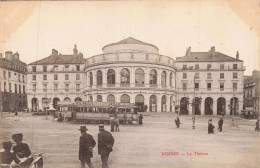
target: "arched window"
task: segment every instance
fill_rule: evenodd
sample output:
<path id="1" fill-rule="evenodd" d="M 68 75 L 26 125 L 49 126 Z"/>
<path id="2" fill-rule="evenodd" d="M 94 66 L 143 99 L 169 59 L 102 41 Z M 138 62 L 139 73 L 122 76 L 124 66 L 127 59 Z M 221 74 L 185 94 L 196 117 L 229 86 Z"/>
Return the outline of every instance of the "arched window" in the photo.
<path id="1" fill-rule="evenodd" d="M 65 100 L 63 101 L 70 102 L 71 102 L 71 99 L 68 97 L 67 97 L 63 99 Z"/>
<path id="2" fill-rule="evenodd" d="M 135 85 L 136 87 L 140 87 L 144 86 L 145 79 L 145 75 L 144 71 L 140 68 L 136 70 L 135 73 Z"/>
<path id="3" fill-rule="evenodd" d="M 97 95 L 97 102 L 102 102 L 102 96 L 101 95 Z"/>
<path id="4" fill-rule="evenodd" d="M 173 73 L 171 71 L 170 76 L 170 87 L 173 87 Z"/>
<path id="5" fill-rule="evenodd" d="M 166 112 L 166 96 L 164 96 L 166 95 L 162 96 L 161 103 L 161 110 L 162 112 Z"/>
<path id="6" fill-rule="evenodd" d="M 114 85 L 115 83 L 115 71 L 113 69 L 109 69 L 107 75 L 107 84 L 110 85 Z"/>
<path id="7" fill-rule="evenodd" d="M 149 111 L 153 112 L 157 111 L 157 100 L 156 95 L 151 95 L 149 101 Z"/>
<path id="8" fill-rule="evenodd" d="M 121 70 L 120 77 L 120 81 L 121 85 L 130 85 L 130 71 L 127 69 L 125 68 Z"/>
<path id="9" fill-rule="evenodd" d="M 120 102 L 123 103 L 130 103 L 130 99 L 129 95 L 125 94 L 123 94 L 120 99 Z"/>
<path id="10" fill-rule="evenodd" d="M 81 101 L 83 100 L 79 97 L 76 97 L 74 101 L 76 102 Z"/>
<path id="11" fill-rule="evenodd" d="M 161 77 L 161 83 L 162 87 L 166 87 L 166 73 L 167 72 L 163 71 Z"/>
<path id="12" fill-rule="evenodd" d="M 90 77 L 89 81 L 90 79 L 90 87 L 94 86 L 93 85 L 93 73 L 91 71 L 89 77 Z"/>
<path id="13" fill-rule="evenodd" d="M 155 71 L 154 69 L 150 71 L 149 78 L 149 84 L 152 85 L 156 85 L 157 83 L 157 74 L 156 69 Z"/>
<path id="14" fill-rule="evenodd" d="M 100 86 L 102 85 L 102 72 L 103 71 L 99 70 L 97 72 L 97 85 Z"/>
<path id="15" fill-rule="evenodd" d="M 107 102 L 115 102 L 115 96 L 111 94 L 109 94 L 107 98 Z"/>

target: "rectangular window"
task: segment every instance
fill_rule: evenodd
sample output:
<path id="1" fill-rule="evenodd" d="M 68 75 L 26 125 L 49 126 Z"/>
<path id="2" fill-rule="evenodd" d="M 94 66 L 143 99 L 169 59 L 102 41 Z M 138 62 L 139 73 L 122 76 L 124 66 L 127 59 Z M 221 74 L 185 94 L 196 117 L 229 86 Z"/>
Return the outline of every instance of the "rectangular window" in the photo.
<path id="1" fill-rule="evenodd" d="M 9 83 L 9 92 L 11 93 L 12 92 L 11 83 Z"/>
<path id="2" fill-rule="evenodd" d="M 207 69 L 211 69 L 211 64 L 207 64 Z"/>
<path id="3" fill-rule="evenodd" d="M 36 84 L 33 84 L 33 92 L 36 92 Z"/>
<path id="4" fill-rule="evenodd" d="M 76 92 L 80 92 L 80 84 L 76 84 Z"/>
<path id="5" fill-rule="evenodd" d="M 76 65 L 76 70 L 79 71 L 80 71 L 80 66 L 78 65 Z"/>
<path id="6" fill-rule="evenodd" d="M 43 72 L 47 72 L 47 66 L 43 66 Z"/>
<path id="7" fill-rule="evenodd" d="M 183 83 L 183 91 L 187 91 L 187 83 Z"/>
<path id="8" fill-rule="evenodd" d="M 54 65 L 53 69 L 54 67 L 54 71 L 58 71 L 58 66 L 56 65 Z"/>
<path id="9" fill-rule="evenodd" d="M 233 64 L 233 69 L 237 69 L 237 64 Z"/>
<path id="10" fill-rule="evenodd" d="M 69 75 L 67 74 L 65 74 L 65 80 L 69 80 Z"/>
<path id="11" fill-rule="evenodd" d="M 36 66 L 33 66 L 32 69 L 33 72 L 36 72 Z"/>
<path id="12" fill-rule="evenodd" d="M 199 83 L 195 83 L 195 90 L 198 91 L 199 91 Z"/>
<path id="13" fill-rule="evenodd" d="M 43 92 L 47 92 L 47 84 L 43 84 Z"/>
<path id="14" fill-rule="evenodd" d="M 25 83 L 25 79 L 23 74 L 22 79 L 23 79 L 23 83 Z"/>
<path id="15" fill-rule="evenodd" d="M 199 73 L 195 73 L 195 79 L 199 79 Z"/>
<path id="16" fill-rule="evenodd" d="M 188 69 L 186 64 L 183 64 L 183 70 L 187 70 Z"/>
<path id="17" fill-rule="evenodd" d="M 3 71 L 3 75 L 5 79 L 6 77 L 6 71 Z"/>
<path id="18" fill-rule="evenodd" d="M 54 80 L 58 80 L 58 75 L 56 74 L 54 74 Z"/>
<path id="19" fill-rule="evenodd" d="M 236 91 L 237 89 L 237 83 L 233 83 L 233 90 Z"/>
<path id="20" fill-rule="evenodd" d="M 10 79 L 11 77 L 11 72 L 8 72 L 8 75 Z"/>
<path id="21" fill-rule="evenodd" d="M 224 64 L 220 64 L 220 69 L 224 70 L 222 69 L 224 69 Z"/>
<path id="22" fill-rule="evenodd" d="M 212 77 L 211 73 L 207 73 L 207 79 L 212 79 Z"/>
<path id="23" fill-rule="evenodd" d="M 69 90 L 69 84 L 65 84 L 65 91 L 68 92 Z"/>
<path id="24" fill-rule="evenodd" d="M 220 73 L 220 79 L 224 79 L 224 73 Z"/>
<path id="25" fill-rule="evenodd" d="M 54 84 L 54 91 L 57 92 L 58 90 L 58 84 Z"/>
<path id="26" fill-rule="evenodd" d="M 23 94 L 27 93 L 26 92 L 25 89 L 25 85 L 23 85 Z"/>
<path id="27" fill-rule="evenodd" d="M 69 69 L 69 65 L 65 65 L 65 71 L 68 71 Z"/>
<path id="28" fill-rule="evenodd" d="M 187 73 L 183 73 L 183 79 L 187 79 Z"/>
<path id="29" fill-rule="evenodd" d="M 199 68 L 199 64 L 195 64 L 195 70 L 198 70 Z"/>
<path id="30" fill-rule="evenodd" d="M 80 80 L 80 74 L 76 74 L 76 80 Z"/>
<path id="31" fill-rule="evenodd" d="M 207 83 L 207 90 L 210 91 L 211 91 L 211 83 Z"/>
<path id="32" fill-rule="evenodd" d="M 33 80 L 36 80 L 36 75 L 33 75 Z"/>
<path id="33" fill-rule="evenodd" d="M 220 83 L 220 91 L 224 91 L 224 83 Z"/>
<path id="34" fill-rule="evenodd" d="M 237 73 L 233 73 L 233 79 L 237 79 Z"/>
<path id="35" fill-rule="evenodd" d="M 15 93 L 17 93 L 17 84 L 15 84 Z"/>
<path id="36" fill-rule="evenodd" d="M 21 82 L 20 74 L 18 74 L 18 81 Z"/>
<path id="37" fill-rule="evenodd" d="M 43 75 L 43 80 L 47 80 L 47 75 Z"/>
<path id="38" fill-rule="evenodd" d="M 21 94 L 21 85 L 19 85 L 19 94 Z"/>
<path id="39" fill-rule="evenodd" d="M 4 82 L 4 92 L 6 92 L 6 82 Z"/>

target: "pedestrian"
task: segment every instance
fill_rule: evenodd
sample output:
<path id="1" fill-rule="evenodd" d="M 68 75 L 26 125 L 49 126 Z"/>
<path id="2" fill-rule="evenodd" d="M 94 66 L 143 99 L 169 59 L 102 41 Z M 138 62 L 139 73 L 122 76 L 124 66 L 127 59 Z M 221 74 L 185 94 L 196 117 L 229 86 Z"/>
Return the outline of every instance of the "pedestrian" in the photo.
<path id="1" fill-rule="evenodd" d="M 175 122 L 178 129 L 180 125 L 180 120 L 178 116 L 177 117 L 175 120 Z"/>
<path id="2" fill-rule="evenodd" d="M 211 118 L 208 122 L 208 134 L 214 134 L 214 125 L 212 124 L 212 120 Z"/>
<path id="3" fill-rule="evenodd" d="M 218 129 L 221 133 L 222 132 L 223 120 L 223 118 L 221 116 L 218 122 Z"/>
<path id="4" fill-rule="evenodd" d="M 19 111 L 15 110 L 14 119 L 14 121 L 18 121 L 19 120 L 18 116 L 18 112 Z"/>
<path id="5" fill-rule="evenodd" d="M 10 165 L 13 160 L 13 152 L 12 154 L 11 149 L 12 145 L 11 142 L 3 142 L 3 149 L 0 150 L 0 164 L 5 164 Z"/>
<path id="6" fill-rule="evenodd" d="M 259 126 L 259 119 L 257 119 L 255 131 L 259 132 L 260 131 Z"/>
<path id="7" fill-rule="evenodd" d="M 111 133 L 105 130 L 103 124 L 100 124 L 99 127 L 100 134 L 99 132 L 98 137 L 98 154 L 102 155 L 101 156 L 102 166 L 102 168 L 109 168 L 108 163 L 109 154 L 113 151 L 114 139 Z"/>
<path id="8" fill-rule="evenodd" d="M 79 142 L 79 159 L 81 163 L 81 168 L 85 168 L 85 163 L 87 164 L 89 168 L 93 168 L 91 161 L 91 158 L 93 158 L 93 148 L 95 147 L 96 143 L 92 136 L 92 135 L 86 133 L 88 129 L 87 130 L 86 126 L 80 126 L 80 130 L 81 134 Z"/>
<path id="9" fill-rule="evenodd" d="M 18 164 L 22 168 L 28 168 L 31 164 L 33 162 L 33 158 L 28 156 L 32 155 L 31 154 L 31 152 L 29 146 L 25 143 L 22 142 L 23 138 L 23 134 L 19 133 L 17 134 L 12 135 L 12 139 L 14 140 L 16 144 L 13 148 L 13 154 L 15 163 Z"/>
<path id="10" fill-rule="evenodd" d="M 115 132 L 119 132 L 119 118 L 118 117 L 114 120 L 115 126 Z"/>
<path id="11" fill-rule="evenodd" d="M 141 113 L 138 118 L 139 120 L 139 125 L 142 125 L 143 123 L 142 119 L 143 121 L 143 117 Z"/>
<path id="12" fill-rule="evenodd" d="M 115 119 L 113 115 L 112 114 L 110 118 L 111 132 L 115 132 L 114 131 L 115 122 L 114 121 Z"/>

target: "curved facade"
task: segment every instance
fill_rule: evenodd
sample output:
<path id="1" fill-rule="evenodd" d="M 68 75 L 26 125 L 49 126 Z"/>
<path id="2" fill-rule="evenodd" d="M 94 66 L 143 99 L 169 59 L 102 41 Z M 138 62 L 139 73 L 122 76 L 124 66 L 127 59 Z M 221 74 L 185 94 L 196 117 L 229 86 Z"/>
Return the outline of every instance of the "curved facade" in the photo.
<path id="1" fill-rule="evenodd" d="M 86 59 L 85 66 L 85 71 L 87 78 L 87 86 L 84 93 L 88 101 L 109 102 L 114 101 L 124 103 L 135 103 L 138 108 L 138 111 L 143 111 L 144 104 L 148 107 L 147 111 L 160 112 L 174 112 L 174 104 L 176 92 L 175 91 L 175 70 L 174 65 L 175 61 L 171 58 L 167 56 L 159 55 L 157 46 L 136 40 L 132 38 L 128 38 L 119 42 L 107 45 L 103 49 L 103 54 L 97 55 Z"/>

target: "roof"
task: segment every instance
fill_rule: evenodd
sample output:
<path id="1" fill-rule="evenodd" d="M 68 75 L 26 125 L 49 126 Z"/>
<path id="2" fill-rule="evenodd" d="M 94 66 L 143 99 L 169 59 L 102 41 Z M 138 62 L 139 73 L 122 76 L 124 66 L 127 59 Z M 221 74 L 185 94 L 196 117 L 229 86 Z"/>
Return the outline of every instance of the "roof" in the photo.
<path id="1" fill-rule="evenodd" d="M 212 56 L 210 52 L 191 52 L 189 57 L 186 55 L 182 57 L 178 57 L 176 58 L 176 62 L 241 62 L 243 61 L 232 57 L 231 57 L 219 52 L 215 52 L 215 56 Z"/>
<path id="2" fill-rule="evenodd" d="M 50 56 L 40 60 L 30 63 L 29 65 L 41 65 L 58 64 L 84 64 L 85 59 L 84 59 L 82 55 L 50 55 Z"/>
<path id="3" fill-rule="evenodd" d="M 13 64 L 21 66 L 25 66 L 26 67 L 27 66 L 26 63 L 23 62 L 17 59 L 13 58 L 11 60 L 4 58 L 0 58 L 2 59 Z"/>
<path id="4" fill-rule="evenodd" d="M 157 49 L 158 51 L 158 48 L 154 45 L 147 43 L 144 42 L 131 37 L 127 37 L 129 38 L 122 40 L 118 42 L 109 44 L 103 47 L 102 50 L 106 47 L 107 47 L 115 45 L 128 44 L 135 44 L 146 45 L 151 46 Z"/>

